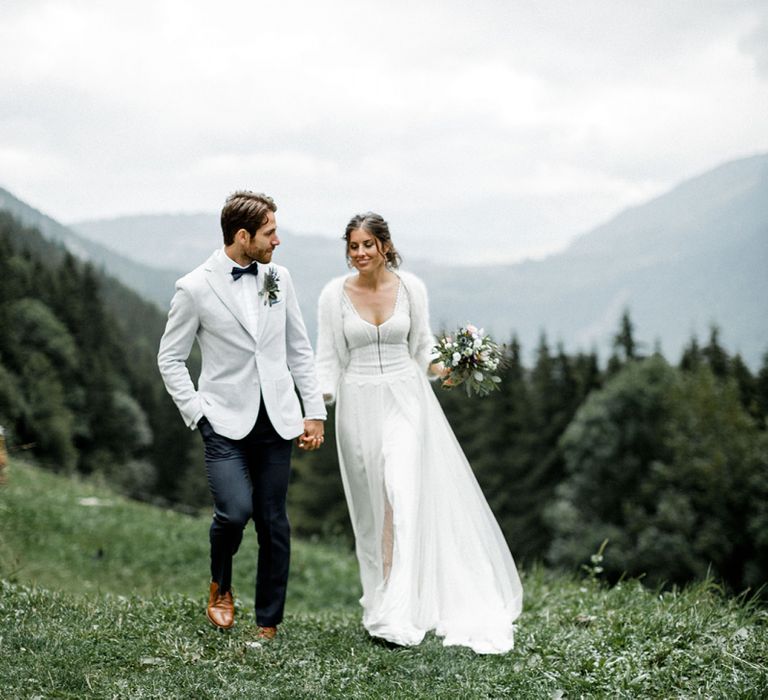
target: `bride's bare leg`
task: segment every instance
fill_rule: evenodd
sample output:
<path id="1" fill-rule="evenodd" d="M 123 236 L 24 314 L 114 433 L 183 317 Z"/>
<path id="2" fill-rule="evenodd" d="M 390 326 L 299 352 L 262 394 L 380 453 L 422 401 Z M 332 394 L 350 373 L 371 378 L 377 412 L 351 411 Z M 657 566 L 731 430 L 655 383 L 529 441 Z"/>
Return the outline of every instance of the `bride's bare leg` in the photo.
<path id="1" fill-rule="evenodd" d="M 382 549 L 383 579 L 387 581 L 391 571 L 393 555 L 393 510 L 385 492 L 385 505 L 384 520 L 382 532 Z"/>

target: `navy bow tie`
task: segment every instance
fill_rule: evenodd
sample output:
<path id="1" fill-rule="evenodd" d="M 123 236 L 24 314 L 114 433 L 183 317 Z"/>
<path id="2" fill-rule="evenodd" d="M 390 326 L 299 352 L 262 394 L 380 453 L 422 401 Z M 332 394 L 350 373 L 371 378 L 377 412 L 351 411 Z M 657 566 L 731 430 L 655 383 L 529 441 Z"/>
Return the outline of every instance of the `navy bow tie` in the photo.
<path id="1" fill-rule="evenodd" d="M 234 280 L 235 281 L 239 280 L 244 274 L 249 274 L 258 275 L 258 263 L 254 260 L 249 266 L 244 268 L 238 267 L 232 267 L 231 274 Z"/>

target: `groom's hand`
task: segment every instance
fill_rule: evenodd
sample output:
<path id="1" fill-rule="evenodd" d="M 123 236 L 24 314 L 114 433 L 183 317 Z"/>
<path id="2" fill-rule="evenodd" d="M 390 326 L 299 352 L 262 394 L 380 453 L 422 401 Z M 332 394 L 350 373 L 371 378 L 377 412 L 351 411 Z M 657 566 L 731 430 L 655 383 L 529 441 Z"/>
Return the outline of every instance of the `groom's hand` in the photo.
<path id="1" fill-rule="evenodd" d="M 304 419 L 304 433 L 298 438 L 297 443 L 299 448 L 309 451 L 318 449 L 324 443 L 324 421 L 320 420 L 316 420 Z"/>

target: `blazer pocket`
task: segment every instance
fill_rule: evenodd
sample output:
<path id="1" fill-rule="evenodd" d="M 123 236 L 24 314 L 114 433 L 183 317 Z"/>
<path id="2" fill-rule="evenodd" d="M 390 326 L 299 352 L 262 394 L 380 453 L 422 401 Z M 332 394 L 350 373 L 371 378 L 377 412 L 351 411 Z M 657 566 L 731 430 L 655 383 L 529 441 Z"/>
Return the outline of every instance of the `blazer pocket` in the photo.
<path id="1" fill-rule="evenodd" d="M 238 397 L 238 385 L 233 383 L 200 380 L 199 385 L 199 392 L 201 399 L 203 405 L 236 408 L 239 406 Z"/>

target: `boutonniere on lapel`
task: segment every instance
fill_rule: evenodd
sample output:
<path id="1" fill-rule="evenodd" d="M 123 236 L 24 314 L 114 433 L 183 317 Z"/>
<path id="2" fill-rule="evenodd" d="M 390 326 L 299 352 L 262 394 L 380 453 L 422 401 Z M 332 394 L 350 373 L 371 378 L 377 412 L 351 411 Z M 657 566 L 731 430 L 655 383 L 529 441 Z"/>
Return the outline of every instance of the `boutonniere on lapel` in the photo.
<path id="1" fill-rule="evenodd" d="M 280 291 L 279 286 L 279 277 L 276 270 L 274 268 L 270 267 L 264 276 L 263 290 L 259 291 L 259 296 L 264 298 L 264 305 L 268 305 L 271 306 L 279 301 L 278 295 Z"/>

